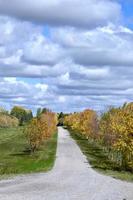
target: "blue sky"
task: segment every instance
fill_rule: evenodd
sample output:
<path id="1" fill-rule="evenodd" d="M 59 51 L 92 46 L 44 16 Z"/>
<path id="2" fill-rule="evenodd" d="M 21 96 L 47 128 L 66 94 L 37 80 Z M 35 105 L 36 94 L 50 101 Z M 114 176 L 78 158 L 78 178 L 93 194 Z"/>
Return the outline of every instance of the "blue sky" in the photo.
<path id="1" fill-rule="evenodd" d="M 125 24 L 126 25 L 130 28 L 133 29 L 133 1 L 131 0 L 125 0 L 127 1 L 123 0 L 121 2 L 120 0 L 122 7 L 122 11 L 124 16 Z"/>
<path id="2" fill-rule="evenodd" d="M 35 0 L 31 2 L 30 0 L 12 0 L 12 5 L 9 0 L 0 0 L 0 33 L 1 37 L 0 46 L 0 105 L 8 109 L 15 105 L 21 105 L 33 109 L 34 113 L 38 107 L 47 107 L 58 112 L 62 111 L 67 112 L 79 111 L 87 108 L 91 108 L 100 111 L 106 109 L 109 105 L 119 106 L 126 102 L 131 102 L 133 98 L 133 47 L 133 2 L 129 0 L 125 1 L 119 0 L 114 1 L 108 0 L 51 0 L 47 1 L 41 0 Z"/>

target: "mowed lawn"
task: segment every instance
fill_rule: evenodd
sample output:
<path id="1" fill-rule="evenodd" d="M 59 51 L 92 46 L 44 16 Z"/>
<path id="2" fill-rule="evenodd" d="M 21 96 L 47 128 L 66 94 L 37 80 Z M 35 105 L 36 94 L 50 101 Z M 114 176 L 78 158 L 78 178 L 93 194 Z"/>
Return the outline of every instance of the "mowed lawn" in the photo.
<path id="1" fill-rule="evenodd" d="M 57 139 L 57 133 L 54 134 L 52 138 L 44 142 L 38 151 L 31 155 L 28 150 L 28 144 L 22 126 L 21 128 L 19 127 L 20 128 L 0 129 L 0 177 L 4 177 L 2 175 L 22 174 L 26 173 L 47 171 L 51 169 L 53 167 L 56 155 Z"/>

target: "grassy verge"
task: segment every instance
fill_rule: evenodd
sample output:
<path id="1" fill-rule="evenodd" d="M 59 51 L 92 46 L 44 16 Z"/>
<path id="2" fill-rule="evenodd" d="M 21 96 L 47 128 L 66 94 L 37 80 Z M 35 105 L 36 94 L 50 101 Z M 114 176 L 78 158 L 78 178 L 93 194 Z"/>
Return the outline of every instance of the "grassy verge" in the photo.
<path id="1" fill-rule="evenodd" d="M 108 158 L 108 155 L 105 153 L 103 151 L 100 147 L 92 142 L 90 142 L 82 136 L 78 134 L 77 134 L 70 130 L 71 135 L 73 139 L 75 139 L 77 143 L 81 149 L 82 151 L 86 156 L 88 160 L 92 167 L 93 168 L 98 171 L 106 175 L 109 175 L 113 177 L 114 178 L 123 180 L 128 181 L 133 181 L 133 174 L 129 172 L 125 171 L 121 171 L 116 163 L 111 162 Z"/>
<path id="2" fill-rule="evenodd" d="M 57 139 L 57 134 L 54 134 L 52 138 L 45 141 L 43 145 L 41 146 L 39 150 L 32 155 L 25 151 L 28 146 L 25 136 L 23 132 L 23 128 L 13 128 L 11 129 L 0 129 L 0 178 L 7 177 L 7 175 L 22 174 L 36 172 L 45 172 L 49 170 L 53 167 L 56 155 Z"/>

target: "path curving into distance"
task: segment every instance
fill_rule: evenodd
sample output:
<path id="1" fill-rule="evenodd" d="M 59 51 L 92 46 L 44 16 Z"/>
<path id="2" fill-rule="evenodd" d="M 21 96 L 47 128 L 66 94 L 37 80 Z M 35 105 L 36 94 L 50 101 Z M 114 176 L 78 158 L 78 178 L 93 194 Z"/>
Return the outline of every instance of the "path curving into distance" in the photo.
<path id="1" fill-rule="evenodd" d="M 133 200 L 133 183 L 123 182 L 119 180 L 114 179 L 110 177 L 102 175 L 94 171 L 88 164 L 86 159 L 75 142 L 70 136 L 68 131 L 60 127 L 59 128 L 58 144 L 57 153 L 57 158 L 53 170 L 47 173 L 32 174 L 30 175 L 17 176 L 16 178 L 5 180 L 0 181 L 0 200 Z"/>

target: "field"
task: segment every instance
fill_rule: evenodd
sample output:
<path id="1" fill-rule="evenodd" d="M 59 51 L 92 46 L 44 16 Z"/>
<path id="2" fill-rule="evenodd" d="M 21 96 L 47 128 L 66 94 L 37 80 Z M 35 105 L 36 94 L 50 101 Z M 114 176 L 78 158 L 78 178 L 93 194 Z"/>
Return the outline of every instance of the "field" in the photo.
<path id="1" fill-rule="evenodd" d="M 53 135 L 51 139 L 49 139 L 42 144 L 38 151 L 37 150 L 34 154 L 30 154 L 28 150 L 28 144 L 22 127 L 18 127 L 20 128 L 14 128 L 0 129 L 0 177 L 2 178 L 6 175 L 22 174 L 36 172 L 45 172 L 49 170 L 53 167 L 55 159 L 57 143 L 57 135 L 55 132 L 54 137 Z"/>
<path id="2" fill-rule="evenodd" d="M 86 155 L 87 159 L 91 165 L 93 169 L 94 169 L 106 175 L 109 175 L 113 177 L 114 178 L 123 180 L 128 181 L 133 181 L 133 175 L 131 172 L 125 171 L 121 171 L 116 163 L 112 162 L 108 159 L 108 155 L 104 152 L 103 151 L 101 147 L 92 142 L 90 142 L 82 136 L 81 135 L 76 133 L 71 130 L 71 134 L 72 138 L 76 140 L 77 143 L 81 149 L 84 154 Z"/>

